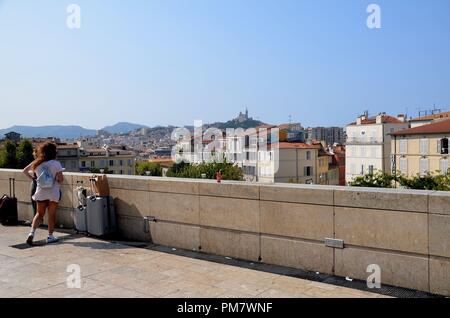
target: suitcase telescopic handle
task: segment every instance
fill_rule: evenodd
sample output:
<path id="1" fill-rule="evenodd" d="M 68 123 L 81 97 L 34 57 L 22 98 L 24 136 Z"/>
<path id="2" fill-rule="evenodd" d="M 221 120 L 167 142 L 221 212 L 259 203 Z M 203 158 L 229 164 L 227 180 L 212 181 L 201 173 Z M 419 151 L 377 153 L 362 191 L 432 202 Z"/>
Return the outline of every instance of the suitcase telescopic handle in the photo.
<path id="1" fill-rule="evenodd" d="M 15 179 L 13 178 L 9 178 L 9 184 L 10 196 L 13 198 L 15 198 Z"/>

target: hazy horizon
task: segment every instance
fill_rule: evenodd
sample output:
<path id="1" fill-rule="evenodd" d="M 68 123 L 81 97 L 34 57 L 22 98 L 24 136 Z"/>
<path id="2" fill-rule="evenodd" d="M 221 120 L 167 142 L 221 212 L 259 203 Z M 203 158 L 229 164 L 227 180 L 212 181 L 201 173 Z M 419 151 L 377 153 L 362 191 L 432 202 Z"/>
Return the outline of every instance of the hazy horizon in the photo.
<path id="1" fill-rule="evenodd" d="M 117 0 L 24 1 L 0 0 L 0 104 L 4 113 L 0 118 L 0 128 L 4 129 L 16 125 L 36 126 L 59 125 L 75 125 L 90 129 L 97 129 L 120 122 L 128 122 L 151 126 L 191 126 L 197 118 L 206 123 L 231 120 L 247 107 L 251 116 L 264 122 L 276 124 L 289 122 L 289 117 L 305 126 L 345 126 L 366 109 L 372 114 L 383 112 L 394 115 L 407 112 L 408 116 L 417 117 L 419 108 L 450 107 L 450 39 L 449 0 L 400 0 L 396 1 L 330 0 L 260 0 L 185 1 L 177 0 L 129 1 L 125 3 Z M 369 29 L 366 24 L 367 16 L 366 7 L 374 2 L 381 7 L 382 29 Z M 81 9 L 81 29 L 67 28 L 67 5 L 77 3 Z"/>

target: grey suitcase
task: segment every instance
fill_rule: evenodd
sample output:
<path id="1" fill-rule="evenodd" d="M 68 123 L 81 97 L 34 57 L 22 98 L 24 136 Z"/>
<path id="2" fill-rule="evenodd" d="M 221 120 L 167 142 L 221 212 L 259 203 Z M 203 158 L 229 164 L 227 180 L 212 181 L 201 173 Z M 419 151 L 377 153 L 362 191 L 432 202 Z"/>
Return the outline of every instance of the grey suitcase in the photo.
<path id="1" fill-rule="evenodd" d="M 75 209 L 74 214 L 74 221 L 75 231 L 83 233 L 87 233 L 87 207 L 85 206 L 80 206 Z"/>
<path id="2" fill-rule="evenodd" d="M 112 197 L 99 197 L 93 196 L 88 198 L 87 203 L 87 232 L 92 235 L 97 236 L 103 236 L 112 233 L 116 231 L 116 221 L 115 214 L 114 205 Z"/>

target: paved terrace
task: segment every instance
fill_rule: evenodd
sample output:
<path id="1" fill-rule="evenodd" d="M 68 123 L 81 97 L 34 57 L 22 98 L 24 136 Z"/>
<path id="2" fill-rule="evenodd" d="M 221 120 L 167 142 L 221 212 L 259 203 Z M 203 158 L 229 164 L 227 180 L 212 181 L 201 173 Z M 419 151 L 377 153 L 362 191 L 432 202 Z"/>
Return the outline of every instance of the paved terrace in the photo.
<path id="1" fill-rule="evenodd" d="M 23 243 L 30 228 L 24 227 L 4 227 L 0 226 L 0 297 L 41 298 L 73 298 L 122 297 L 126 298 L 151 297 L 187 298 L 192 297 L 247 298 L 284 297 L 288 298 L 321 297 L 384 297 L 382 295 L 327 284 L 212 262 L 194 258 L 181 256 L 143 248 L 132 247 L 123 244 L 113 243 L 76 235 L 56 233 L 63 241 L 53 245 L 46 245 L 38 241 L 46 239 L 46 231 L 42 229 L 37 231 L 37 246 L 29 248 Z M 66 272 L 69 264 L 77 264 L 81 266 L 82 289 L 69 289 L 66 285 L 67 277 L 71 274 Z"/>

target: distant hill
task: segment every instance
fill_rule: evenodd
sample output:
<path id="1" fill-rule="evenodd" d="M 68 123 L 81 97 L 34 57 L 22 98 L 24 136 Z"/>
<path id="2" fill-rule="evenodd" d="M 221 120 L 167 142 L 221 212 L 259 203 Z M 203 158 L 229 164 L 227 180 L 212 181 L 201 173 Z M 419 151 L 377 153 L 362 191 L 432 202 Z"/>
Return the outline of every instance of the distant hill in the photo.
<path id="1" fill-rule="evenodd" d="M 235 119 L 225 122 L 218 122 L 206 125 L 206 126 L 210 127 L 214 127 L 219 129 L 224 130 L 228 128 L 244 128 L 242 129 L 254 128 L 265 124 L 265 123 L 258 120 L 255 120 L 250 118 L 248 119 L 243 121 L 239 121 Z"/>
<path id="2" fill-rule="evenodd" d="M 65 139 L 69 139 L 76 138 L 82 136 L 92 136 L 96 135 L 96 130 L 86 129 L 82 127 L 78 126 L 42 126 L 38 127 L 26 126 L 14 126 L 4 129 L 0 129 L 0 138 L 3 138 L 6 133 L 13 131 L 19 133 L 26 138 L 38 138 L 53 137 Z"/>
<path id="3" fill-rule="evenodd" d="M 0 139 L 2 139 L 6 133 L 14 131 L 26 138 L 38 138 L 53 137 L 63 139 L 72 139 L 89 136 L 97 136 L 97 130 L 84 128 L 80 126 L 64 126 L 60 125 L 56 126 L 41 126 L 37 127 L 29 126 L 16 126 L 4 129 L 0 129 Z M 170 134 L 175 127 L 171 126 L 164 127 L 160 126 L 150 128 L 144 125 L 125 122 L 120 122 L 114 125 L 108 126 L 101 129 L 111 134 L 136 134 L 142 128 L 149 128 L 148 134 L 155 134 L 163 136 L 167 134 Z M 245 129 L 252 128 L 265 124 L 263 122 L 249 118 L 234 119 L 226 122 L 218 122 L 210 124 L 205 124 L 204 128 L 214 127 L 223 130 L 230 128 L 241 128 Z M 186 126 L 188 129 L 193 130 L 193 126 Z"/>
<path id="4" fill-rule="evenodd" d="M 111 126 L 107 126 L 101 129 L 111 134 L 126 134 L 132 131 L 143 128 L 148 128 L 147 126 L 143 125 L 125 122 L 120 122 L 116 124 Z"/>
<path id="5" fill-rule="evenodd" d="M 218 122 L 210 125 L 211 127 L 215 127 L 223 130 L 229 128 L 242 128 L 244 129 L 253 128 L 266 124 L 261 121 L 253 119 L 248 119 L 246 120 L 241 122 L 236 120 L 230 120 L 224 123 Z"/>

